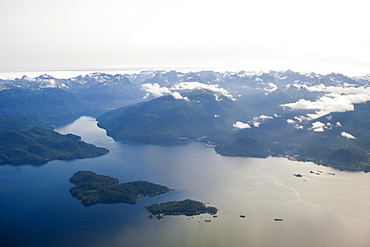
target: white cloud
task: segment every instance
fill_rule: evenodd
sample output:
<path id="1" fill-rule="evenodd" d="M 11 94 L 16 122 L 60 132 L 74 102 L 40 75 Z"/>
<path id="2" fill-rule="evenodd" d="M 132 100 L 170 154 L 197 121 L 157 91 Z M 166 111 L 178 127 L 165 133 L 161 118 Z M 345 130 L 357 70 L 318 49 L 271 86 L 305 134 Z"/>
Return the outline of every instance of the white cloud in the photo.
<path id="1" fill-rule="evenodd" d="M 290 124 L 295 124 L 296 122 L 295 121 L 291 119 L 287 119 L 287 123 Z"/>
<path id="2" fill-rule="evenodd" d="M 324 132 L 324 128 L 320 127 L 320 128 L 313 129 L 314 132 Z"/>
<path id="3" fill-rule="evenodd" d="M 339 94 L 365 94 L 370 95 L 370 88 L 361 86 L 360 87 L 350 86 L 339 87 L 337 86 L 326 86 L 322 84 L 315 86 L 310 86 L 302 85 L 302 87 L 304 87 L 309 91 L 313 92 L 315 91 L 319 92 L 323 92 Z"/>
<path id="4" fill-rule="evenodd" d="M 273 117 L 264 115 L 260 115 L 259 118 L 263 120 L 269 119 L 273 119 Z"/>
<path id="5" fill-rule="evenodd" d="M 233 123 L 233 127 L 240 129 L 247 129 L 252 128 L 248 123 L 244 123 L 240 121 L 237 121 L 234 125 Z"/>
<path id="6" fill-rule="evenodd" d="M 323 132 L 325 127 L 326 127 L 324 123 L 317 121 L 313 123 L 312 122 L 312 127 L 309 129 L 311 129 L 315 132 Z"/>
<path id="7" fill-rule="evenodd" d="M 152 83 L 146 83 L 148 84 L 143 84 L 141 88 L 143 90 L 148 92 L 145 96 L 144 98 L 148 98 L 150 95 L 151 93 L 154 97 L 158 97 L 163 96 L 167 94 L 169 94 L 171 95 L 176 99 L 188 101 L 190 100 L 186 97 L 184 97 L 178 92 L 172 92 L 169 88 L 165 87 L 161 87 L 158 83 L 150 84 Z"/>
<path id="8" fill-rule="evenodd" d="M 349 139 L 357 139 L 352 135 L 350 134 L 345 132 L 341 132 L 341 136 L 345 137 Z"/>
<path id="9" fill-rule="evenodd" d="M 174 91 L 180 90 L 178 91 L 184 90 L 188 90 L 203 89 L 211 91 L 219 95 L 222 95 L 230 99 L 235 101 L 235 99 L 226 89 L 218 87 L 220 86 L 216 84 L 213 84 L 211 85 L 198 82 L 181 82 L 171 87 L 171 90 L 176 90 Z"/>
<path id="10" fill-rule="evenodd" d="M 183 97 L 180 93 L 176 92 L 171 92 L 171 95 L 176 99 L 182 99 L 186 101 L 190 101 L 189 100 L 187 97 Z"/>
<path id="11" fill-rule="evenodd" d="M 163 96 L 165 94 L 170 94 L 171 92 L 168 88 L 164 87 L 162 87 L 157 83 L 152 84 L 150 83 L 146 83 L 148 84 L 143 84 L 141 88 L 149 93 L 151 93 L 153 96 L 158 97 Z"/>
<path id="12" fill-rule="evenodd" d="M 328 114 L 332 112 L 337 112 L 354 111 L 354 104 L 363 103 L 370 100 L 370 94 L 343 94 L 329 93 L 315 101 L 301 99 L 296 102 L 281 105 L 284 107 L 288 107 L 293 109 L 297 109 L 318 110 L 313 114 L 306 114 L 311 119 L 315 119 Z"/>
<path id="13" fill-rule="evenodd" d="M 304 129 L 304 127 L 300 125 L 296 124 L 294 127 L 297 129 Z"/>
<path id="14" fill-rule="evenodd" d="M 294 119 L 299 120 L 297 121 L 302 122 L 304 119 L 304 117 L 299 117 L 295 116 Z"/>
<path id="15" fill-rule="evenodd" d="M 253 125 L 254 127 L 258 128 L 260 126 L 260 122 L 254 122 Z"/>

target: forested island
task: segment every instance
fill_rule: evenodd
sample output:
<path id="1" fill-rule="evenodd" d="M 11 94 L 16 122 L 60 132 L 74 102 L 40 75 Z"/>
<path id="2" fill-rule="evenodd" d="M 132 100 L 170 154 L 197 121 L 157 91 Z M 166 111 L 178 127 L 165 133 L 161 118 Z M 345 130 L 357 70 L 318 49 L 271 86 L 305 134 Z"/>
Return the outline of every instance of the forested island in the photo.
<path id="1" fill-rule="evenodd" d="M 78 171 L 68 180 L 75 185 L 70 190 L 71 195 L 80 201 L 85 207 L 99 203 L 124 203 L 135 204 L 141 197 L 148 196 L 152 197 L 170 191 L 168 187 L 144 181 L 138 181 L 123 183 L 119 183 L 119 180 L 110 176 L 100 175 L 90 171 Z"/>
<path id="2" fill-rule="evenodd" d="M 191 199 L 187 199 L 182 201 L 174 201 L 157 204 L 151 205 L 144 208 L 151 214 L 150 218 L 157 218 L 159 219 L 166 215 L 179 215 L 192 216 L 207 213 L 213 215 L 217 213 L 218 209 L 214 207 L 208 206 L 201 202 L 192 200 Z"/>

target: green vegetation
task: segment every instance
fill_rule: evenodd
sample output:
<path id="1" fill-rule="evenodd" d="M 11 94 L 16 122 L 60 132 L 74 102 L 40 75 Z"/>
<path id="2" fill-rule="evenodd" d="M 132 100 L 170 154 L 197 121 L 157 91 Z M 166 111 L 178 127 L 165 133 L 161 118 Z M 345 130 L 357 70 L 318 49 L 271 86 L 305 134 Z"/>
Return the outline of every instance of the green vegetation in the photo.
<path id="1" fill-rule="evenodd" d="M 102 175 L 97 175 L 96 173 L 89 171 L 78 171 L 68 180 L 75 185 L 70 190 L 71 195 L 82 202 L 81 203 L 85 206 L 93 205 L 99 203 L 126 203 L 135 204 L 141 197 L 148 196 L 152 197 L 170 191 L 168 187 L 144 181 L 138 181 L 119 184 L 118 179 Z"/>
<path id="2" fill-rule="evenodd" d="M 246 113 L 240 115 L 240 109 L 237 110 L 238 106 L 234 104 L 232 100 L 225 98 L 218 101 L 212 93 L 205 91 L 197 91 L 192 93 L 184 94 L 190 101 L 176 99 L 171 96 L 165 96 L 157 98 L 148 102 L 144 102 L 110 111 L 98 117 L 98 126 L 107 130 L 107 134 L 117 140 L 121 140 L 138 142 L 159 144 L 174 143 L 182 139 L 193 140 L 206 136 L 219 136 L 232 131 L 230 127 L 236 120 L 245 118 Z"/>
<path id="3" fill-rule="evenodd" d="M 267 149 L 254 139 L 246 137 L 242 137 L 230 143 L 223 143 L 215 148 L 216 152 L 222 155 L 229 156 L 236 156 L 249 157 L 264 158 L 268 157 L 269 154 Z"/>
<path id="4" fill-rule="evenodd" d="M 31 115 L 24 114 L 22 115 L 0 115 L 0 131 L 15 130 L 21 130 L 33 127 L 42 127 L 53 130 L 53 128 L 49 123 L 35 116 Z"/>
<path id="5" fill-rule="evenodd" d="M 183 215 L 190 216 L 208 213 L 213 215 L 217 213 L 218 209 L 214 207 L 206 206 L 204 203 L 188 199 L 187 200 L 179 201 L 174 201 L 151 205 L 146 207 L 146 211 L 147 210 L 153 215 L 150 217 L 162 217 L 165 215 Z"/>
<path id="6" fill-rule="evenodd" d="M 40 118 L 45 119 L 55 125 L 63 125 L 73 121 L 75 119 L 82 115 L 84 110 L 88 106 L 72 93 L 58 88 L 25 89 L 15 88 L 16 89 L 0 90 L 0 114 L 8 115 L 23 114 L 27 114 L 36 116 Z"/>
<path id="7" fill-rule="evenodd" d="M 58 159 L 62 160 L 73 159 L 78 159 L 96 156 L 105 154 L 109 152 L 107 149 L 94 146 L 94 145 L 79 141 L 79 137 L 71 134 L 65 135 L 60 134 L 50 129 L 39 127 L 34 127 L 17 131 L 13 130 L 0 132 L 0 164 L 23 164 L 27 163 L 34 164 L 41 164 L 51 160 Z"/>

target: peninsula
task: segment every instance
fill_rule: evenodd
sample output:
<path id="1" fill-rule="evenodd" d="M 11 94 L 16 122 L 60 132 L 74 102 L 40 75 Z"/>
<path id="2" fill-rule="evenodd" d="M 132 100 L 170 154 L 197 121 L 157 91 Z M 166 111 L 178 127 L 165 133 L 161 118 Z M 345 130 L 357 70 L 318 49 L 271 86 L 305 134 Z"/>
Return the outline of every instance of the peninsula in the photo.
<path id="1" fill-rule="evenodd" d="M 62 160 L 79 159 L 107 154 L 109 150 L 89 144 L 80 140 L 80 137 L 72 134 L 63 135 L 54 131 L 51 129 L 40 127 L 33 127 L 20 130 L 14 130 L 0 131 L 0 165 L 7 164 L 17 165 L 24 164 L 43 164 L 52 160 Z"/>

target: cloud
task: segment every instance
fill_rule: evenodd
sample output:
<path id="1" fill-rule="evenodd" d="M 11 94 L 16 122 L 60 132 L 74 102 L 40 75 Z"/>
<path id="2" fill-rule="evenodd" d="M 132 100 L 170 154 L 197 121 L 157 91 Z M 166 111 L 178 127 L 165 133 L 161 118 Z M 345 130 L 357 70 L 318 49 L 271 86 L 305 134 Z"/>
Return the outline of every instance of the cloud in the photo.
<path id="1" fill-rule="evenodd" d="M 359 86 L 361 87 L 347 86 L 342 87 L 334 86 L 326 86 L 322 84 L 316 86 L 312 86 L 300 85 L 300 86 L 305 88 L 309 91 L 313 92 L 315 91 L 319 92 L 323 92 L 339 94 L 365 94 L 370 95 L 370 89 L 369 87 Z"/>
<path id="2" fill-rule="evenodd" d="M 306 118 L 304 117 L 299 117 L 295 116 L 294 119 L 299 120 L 297 121 L 301 122 Z"/>
<path id="3" fill-rule="evenodd" d="M 175 85 L 170 88 L 165 87 L 161 87 L 158 83 L 153 83 L 155 84 L 150 83 L 142 84 L 141 89 L 149 93 L 143 98 L 148 98 L 151 94 L 155 97 L 159 97 L 168 94 L 172 95 L 175 99 L 182 99 L 188 101 L 190 100 L 186 97 L 184 97 L 177 91 L 190 90 L 201 89 L 205 89 L 211 91 L 215 93 L 215 99 L 218 101 L 222 100 L 220 97 L 221 95 L 226 97 L 234 101 L 237 100 L 225 89 L 221 88 L 220 89 L 218 85 L 210 85 L 202 83 L 196 82 L 182 82 Z"/>
<path id="4" fill-rule="evenodd" d="M 252 128 L 248 123 L 244 123 L 240 121 L 237 121 L 234 125 L 233 123 L 233 127 L 240 129 L 247 129 Z"/>
<path id="5" fill-rule="evenodd" d="M 259 118 L 263 120 L 268 119 L 273 119 L 273 117 L 264 115 L 260 115 Z"/>
<path id="6" fill-rule="evenodd" d="M 304 129 L 304 127 L 300 125 L 296 124 L 294 127 L 297 129 Z"/>
<path id="7" fill-rule="evenodd" d="M 211 91 L 219 95 L 222 95 L 230 99 L 235 101 L 236 100 L 226 89 L 218 87 L 220 86 L 216 84 L 213 84 L 211 85 L 198 82 L 181 82 L 171 87 L 171 90 L 178 91 L 184 90 L 188 90 L 203 89 Z"/>
<path id="8" fill-rule="evenodd" d="M 298 100 L 297 102 L 285 104 L 281 105 L 284 107 L 288 107 L 294 109 L 319 110 L 312 114 L 306 114 L 312 120 L 328 114 L 332 112 L 339 112 L 354 111 L 354 104 L 363 103 L 370 100 L 370 94 L 342 94 L 330 93 L 323 96 L 317 100 L 313 101 L 302 99 Z"/>
<path id="9" fill-rule="evenodd" d="M 350 134 L 345 132 L 341 132 L 341 136 L 351 139 L 356 139 L 356 137 L 354 137 L 354 136 Z"/>
<path id="10" fill-rule="evenodd" d="M 166 94 L 170 94 L 171 92 L 168 88 L 164 87 L 162 87 L 157 83 L 152 84 L 150 83 L 146 83 L 148 84 L 144 84 L 140 87 L 145 91 L 147 91 L 147 92 L 152 94 L 153 96 L 158 97 L 162 96 Z"/>
<path id="11" fill-rule="evenodd" d="M 295 121 L 291 119 L 287 119 L 287 123 L 290 124 L 295 124 L 296 122 Z"/>
<path id="12" fill-rule="evenodd" d="M 253 122 L 253 126 L 257 128 L 260 126 L 260 122 Z"/>
<path id="13" fill-rule="evenodd" d="M 188 101 L 190 100 L 186 97 L 184 97 L 178 92 L 172 92 L 169 88 L 165 87 L 161 87 L 158 83 L 150 84 L 152 83 L 146 83 L 148 84 L 143 84 L 141 88 L 145 91 L 148 92 L 144 98 L 148 98 L 150 95 L 151 93 L 154 97 L 158 97 L 163 96 L 167 94 L 169 94 L 171 95 L 176 99 Z"/>
<path id="14" fill-rule="evenodd" d="M 317 121 L 313 123 L 312 122 L 312 127 L 309 129 L 311 129 L 315 132 L 323 132 L 325 127 L 326 127 L 324 123 Z"/>
<path id="15" fill-rule="evenodd" d="M 182 99 L 186 101 L 190 101 L 189 100 L 187 97 L 183 97 L 180 93 L 176 92 L 171 92 L 170 94 L 176 99 Z"/>

